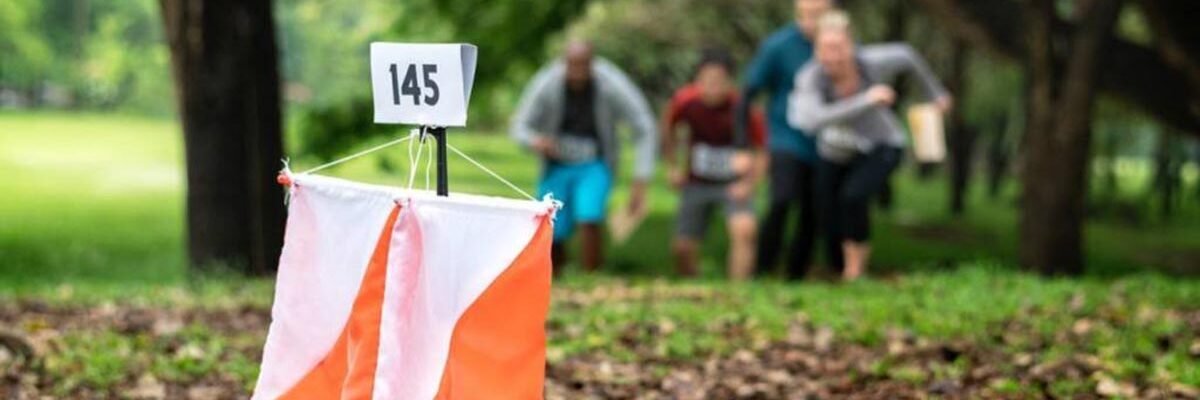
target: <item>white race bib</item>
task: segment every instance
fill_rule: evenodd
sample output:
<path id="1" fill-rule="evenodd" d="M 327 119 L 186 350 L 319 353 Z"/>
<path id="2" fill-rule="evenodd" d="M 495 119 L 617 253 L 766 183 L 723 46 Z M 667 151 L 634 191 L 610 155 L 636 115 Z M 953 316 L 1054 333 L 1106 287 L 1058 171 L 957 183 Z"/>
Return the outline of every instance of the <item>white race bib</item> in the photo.
<path id="1" fill-rule="evenodd" d="M 692 174 L 698 177 L 711 180 L 731 180 L 737 178 L 738 174 L 734 167 L 734 160 L 737 150 L 735 147 L 724 147 L 710 146 L 702 143 L 698 143 L 692 146 L 692 156 L 690 161 Z"/>
<path id="2" fill-rule="evenodd" d="M 870 152 L 872 145 L 869 141 L 859 136 L 853 130 L 841 125 L 834 125 L 826 128 L 822 131 L 818 145 L 822 153 L 822 156 L 833 161 L 841 162 L 850 160 L 857 155 Z"/>
<path id="3" fill-rule="evenodd" d="M 556 149 L 558 161 L 569 163 L 582 163 L 592 161 L 596 159 L 598 155 L 598 145 L 595 139 L 568 134 L 564 134 L 559 136 L 556 140 Z"/>

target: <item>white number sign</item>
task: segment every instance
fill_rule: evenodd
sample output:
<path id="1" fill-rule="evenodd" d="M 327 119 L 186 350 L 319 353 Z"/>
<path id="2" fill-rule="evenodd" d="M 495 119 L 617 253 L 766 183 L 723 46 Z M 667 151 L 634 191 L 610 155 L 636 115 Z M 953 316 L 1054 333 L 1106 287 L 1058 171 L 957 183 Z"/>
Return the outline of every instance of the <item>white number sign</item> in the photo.
<path id="1" fill-rule="evenodd" d="M 476 64 L 477 48 L 469 44 L 420 44 L 375 42 L 370 48 L 372 82 L 376 123 L 384 123 L 460 127 L 466 125 L 468 104 L 472 88 Z"/>

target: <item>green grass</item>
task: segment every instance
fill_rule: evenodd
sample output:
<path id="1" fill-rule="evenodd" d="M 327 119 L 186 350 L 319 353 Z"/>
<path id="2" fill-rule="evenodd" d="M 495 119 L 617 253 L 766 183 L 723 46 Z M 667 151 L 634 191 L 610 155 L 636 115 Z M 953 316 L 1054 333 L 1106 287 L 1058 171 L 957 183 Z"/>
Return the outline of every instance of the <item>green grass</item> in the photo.
<path id="1" fill-rule="evenodd" d="M 729 284 L 712 281 L 684 284 L 653 280 L 615 280 L 611 278 L 579 278 L 567 282 L 565 287 L 573 291 L 617 291 L 631 297 L 647 301 L 611 300 L 622 296 L 596 295 L 597 302 L 565 300 L 572 312 L 561 315 L 565 319 L 582 318 L 592 324 L 587 331 L 594 335 L 603 335 L 607 327 L 620 327 L 627 321 L 655 322 L 659 318 L 672 320 L 682 332 L 704 331 L 703 325 L 716 321 L 727 320 L 756 325 L 759 330 L 777 336 L 784 334 L 788 323 L 797 317 L 796 312 L 820 326 L 827 326 L 847 338 L 866 344 L 876 344 L 883 339 L 888 328 L 906 329 L 919 336 L 942 339 L 963 338 L 987 340 L 998 323 L 1024 313 L 1036 318 L 1034 330 L 1051 333 L 1062 330 L 1078 316 L 1092 313 L 1101 308 L 1121 314 L 1118 319 L 1133 318 L 1140 308 L 1188 308 L 1200 303 L 1200 284 L 1178 282 L 1156 273 L 1116 279 L 1046 279 L 989 264 L 969 264 L 946 271 L 923 271 L 888 280 L 868 280 L 847 285 L 817 282 L 800 286 L 776 282 Z M 1180 330 L 1177 321 L 1147 321 L 1141 326 L 1152 333 L 1167 334 Z M 605 346 L 613 341 L 610 337 L 594 342 Z"/>
<path id="2" fill-rule="evenodd" d="M 61 284 L 86 284 L 113 295 L 128 291 L 128 287 L 179 283 L 187 280 L 182 246 L 184 202 L 181 135 L 174 121 L 103 115 L 51 113 L 0 113 L 0 193 L 6 194 L 0 205 L 0 292 L 56 289 Z M 946 210 L 947 189 L 943 179 L 916 180 L 910 169 L 902 169 L 895 178 L 897 198 L 894 210 L 875 212 L 874 266 L 876 272 L 889 273 L 942 268 L 964 262 L 982 260 L 1012 266 L 1017 248 L 1015 190 L 1011 184 L 998 199 L 986 198 L 978 184 L 970 194 L 967 215 L 952 218 Z M 1088 271 L 1095 276 L 1112 276 L 1150 269 L 1181 273 L 1197 273 L 1200 254 L 1200 201 L 1191 198 L 1172 221 L 1153 219 L 1134 227 L 1105 218 L 1086 224 Z M 677 199 L 660 175 L 649 193 L 651 216 L 626 244 L 610 246 L 608 271 L 625 275 L 670 276 L 672 261 L 668 249 Z M 519 150 L 505 135 L 451 131 L 451 143 L 531 193 L 535 193 L 539 162 Z M 324 174 L 390 185 L 406 185 L 408 162 L 405 144 L 328 170 Z M 454 191 L 517 197 L 515 193 L 452 154 L 449 180 Z M 703 267 L 707 277 L 721 277 L 725 238 L 718 220 L 708 236 Z M 1127 188 L 1144 186 L 1148 172 L 1126 165 Z M 299 171 L 320 162 L 303 156 L 294 158 L 293 169 Z M 616 186 L 612 205 L 624 204 L 626 184 Z M 424 187 L 424 174 L 418 174 L 416 186 Z"/>
<path id="3" fill-rule="evenodd" d="M 184 272 L 182 252 L 183 174 L 180 164 L 182 149 L 178 128 L 173 122 L 120 117 L 37 113 L 33 114 L 0 114 L 0 193 L 4 193 L 0 206 L 0 287 L 8 290 L 31 285 L 52 285 L 65 282 L 84 282 L 113 285 L 179 283 Z"/>

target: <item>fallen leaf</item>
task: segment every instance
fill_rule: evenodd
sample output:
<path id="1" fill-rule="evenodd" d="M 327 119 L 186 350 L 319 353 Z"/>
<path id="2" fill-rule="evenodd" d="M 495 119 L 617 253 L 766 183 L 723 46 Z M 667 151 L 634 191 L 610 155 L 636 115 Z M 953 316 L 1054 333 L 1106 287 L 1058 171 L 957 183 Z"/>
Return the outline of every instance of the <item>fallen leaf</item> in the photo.
<path id="1" fill-rule="evenodd" d="M 1077 319 L 1072 326 L 1072 332 L 1077 336 L 1083 336 L 1087 334 L 1092 330 L 1093 326 L 1093 322 L 1085 318 Z"/>
<path id="2" fill-rule="evenodd" d="M 1172 393 L 1185 398 L 1200 398 L 1200 389 L 1183 383 L 1173 382 L 1169 386 Z"/>
<path id="3" fill-rule="evenodd" d="M 1117 381 L 1107 376 L 1101 376 L 1096 387 L 1097 394 L 1107 397 L 1116 397 L 1131 398 L 1137 396 L 1137 388 L 1131 384 Z"/>
<path id="4" fill-rule="evenodd" d="M 214 400 L 221 399 L 224 394 L 224 390 L 218 386 L 198 386 L 188 389 L 187 394 L 187 398 L 191 400 Z"/>
<path id="5" fill-rule="evenodd" d="M 834 333 L 833 330 L 827 327 L 821 327 L 816 333 L 814 340 L 814 346 L 816 350 L 823 353 L 831 350 L 834 337 Z"/>
<path id="6" fill-rule="evenodd" d="M 1013 358 L 1013 364 L 1020 367 L 1026 367 L 1033 364 L 1034 359 L 1033 355 L 1028 353 L 1017 353 Z"/>
<path id="7" fill-rule="evenodd" d="M 150 374 L 143 374 L 138 380 L 136 386 L 125 394 L 129 397 L 136 399 L 162 399 L 166 398 L 166 386 Z"/>

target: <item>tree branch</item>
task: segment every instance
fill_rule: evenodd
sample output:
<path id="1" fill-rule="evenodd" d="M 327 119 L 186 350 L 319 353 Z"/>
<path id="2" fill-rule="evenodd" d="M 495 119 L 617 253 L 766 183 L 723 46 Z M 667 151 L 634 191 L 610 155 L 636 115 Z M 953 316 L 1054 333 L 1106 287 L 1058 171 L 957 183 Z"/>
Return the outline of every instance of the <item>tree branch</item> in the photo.
<path id="1" fill-rule="evenodd" d="M 1200 116 L 1192 105 L 1198 100 L 1197 92 L 1179 82 L 1187 82 L 1187 76 L 1165 60 L 1154 50 L 1117 38 L 1110 32 L 1104 42 L 1098 83 L 1102 90 L 1124 100 L 1161 121 L 1193 134 L 1200 135 Z M 1019 61 L 1026 60 L 1024 36 L 1017 28 L 1022 26 L 1021 4 L 1010 0 L 915 0 L 932 17 L 959 38 L 1007 58 Z M 1074 24 L 1059 20 L 1055 25 L 1054 38 L 1067 38 L 1077 28 Z M 1057 57 L 1056 64 L 1066 65 L 1069 61 L 1065 55 Z"/>
<path id="2" fill-rule="evenodd" d="M 1200 10 L 1197 2 L 1172 2 L 1160 0 L 1142 0 L 1142 9 L 1154 34 L 1157 47 L 1164 60 L 1173 67 L 1186 75 L 1194 93 L 1200 91 L 1200 24 L 1194 23 L 1193 18 Z M 1200 104 L 1193 98 L 1192 110 L 1200 109 Z"/>

